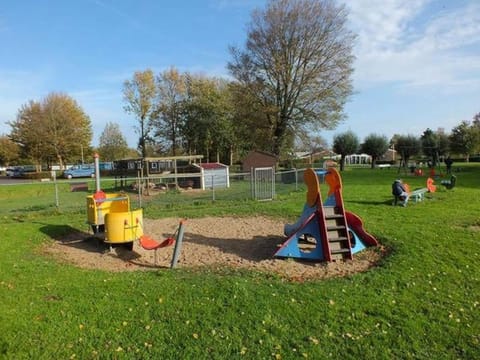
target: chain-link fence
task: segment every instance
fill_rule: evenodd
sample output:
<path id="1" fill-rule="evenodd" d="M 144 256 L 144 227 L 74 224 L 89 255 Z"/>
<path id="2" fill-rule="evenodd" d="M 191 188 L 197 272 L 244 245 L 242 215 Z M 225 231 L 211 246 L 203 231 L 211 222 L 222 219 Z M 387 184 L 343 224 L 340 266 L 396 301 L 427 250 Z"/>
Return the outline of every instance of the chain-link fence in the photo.
<path id="1" fill-rule="evenodd" d="M 259 179 L 250 173 L 236 173 L 228 175 L 228 183 L 221 179 L 221 184 L 212 175 L 204 189 L 194 188 L 190 179 L 199 174 L 171 174 L 146 178 L 136 177 L 102 177 L 99 182 L 101 190 L 107 193 L 114 192 L 123 192 L 129 195 L 131 207 L 142 207 L 148 210 L 149 207 L 166 208 L 179 208 L 193 206 L 199 206 L 204 203 L 242 201 L 254 201 L 258 192 L 259 185 L 254 182 Z M 20 214 L 26 212 L 46 210 L 74 211 L 85 212 L 86 196 L 91 195 L 96 191 L 97 184 L 95 179 L 43 179 L 43 181 L 30 181 L 18 179 L 2 178 L 0 182 L 0 216 Z M 304 169 L 294 169 L 288 171 L 276 172 L 271 180 L 260 177 L 260 181 L 271 181 L 273 200 L 298 190 L 303 186 L 303 175 Z"/>

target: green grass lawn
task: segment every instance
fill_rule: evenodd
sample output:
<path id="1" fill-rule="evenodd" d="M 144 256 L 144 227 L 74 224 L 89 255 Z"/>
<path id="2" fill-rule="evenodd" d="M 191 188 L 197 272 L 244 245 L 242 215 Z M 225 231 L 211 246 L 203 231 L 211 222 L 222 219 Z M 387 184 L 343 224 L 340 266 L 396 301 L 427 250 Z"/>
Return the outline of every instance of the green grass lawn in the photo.
<path id="1" fill-rule="evenodd" d="M 480 359 L 480 166 L 470 165 L 457 174 L 457 185 L 451 192 L 441 188 L 422 202 L 405 207 L 391 207 L 390 183 L 397 177 L 397 170 L 347 169 L 343 174 L 345 208 L 361 216 L 368 231 L 390 250 L 379 266 L 349 277 L 299 283 L 286 281 L 275 275 L 228 269 L 187 270 L 183 269 L 120 273 L 81 269 L 54 260 L 42 254 L 39 247 L 53 240 L 41 230 L 47 226 L 64 231 L 65 225 L 85 230 L 85 193 L 72 193 L 68 201 L 71 206 L 57 209 L 52 205 L 51 192 L 34 185 L 23 186 L 20 192 L 11 187 L 0 187 L 1 238 L 0 243 L 0 358 L 13 359 L 327 359 Z M 283 193 L 273 202 L 226 201 L 177 202 L 163 203 L 152 201 L 146 204 L 145 216 L 152 218 L 167 216 L 181 217 L 261 214 L 291 220 L 300 215 L 305 199 L 304 187 L 297 192 Z M 425 187 L 426 177 L 401 176 L 412 188 Z"/>

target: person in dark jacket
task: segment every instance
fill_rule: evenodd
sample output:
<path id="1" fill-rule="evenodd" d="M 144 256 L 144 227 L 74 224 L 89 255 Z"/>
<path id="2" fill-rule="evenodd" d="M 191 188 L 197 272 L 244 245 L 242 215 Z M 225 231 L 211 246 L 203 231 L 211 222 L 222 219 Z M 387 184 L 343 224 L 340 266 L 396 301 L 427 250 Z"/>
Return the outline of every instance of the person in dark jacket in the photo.
<path id="1" fill-rule="evenodd" d="M 451 174 L 451 169 L 453 162 L 453 161 L 449 155 L 444 161 L 446 165 L 446 168 L 447 174 Z"/>
<path id="2" fill-rule="evenodd" d="M 405 207 L 408 203 L 409 195 L 405 186 L 401 180 L 402 179 L 397 179 L 393 182 L 392 187 L 392 195 L 395 197 L 393 205 L 396 205 L 398 200 L 400 200 L 402 205 Z"/>

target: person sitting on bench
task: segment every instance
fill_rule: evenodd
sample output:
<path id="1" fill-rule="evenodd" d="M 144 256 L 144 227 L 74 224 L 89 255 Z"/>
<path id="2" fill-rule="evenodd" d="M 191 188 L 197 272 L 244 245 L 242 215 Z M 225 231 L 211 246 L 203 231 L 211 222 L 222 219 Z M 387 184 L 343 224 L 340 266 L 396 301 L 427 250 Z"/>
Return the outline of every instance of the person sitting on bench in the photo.
<path id="1" fill-rule="evenodd" d="M 402 205 L 405 207 L 408 203 L 409 195 L 407 191 L 405 186 L 400 179 L 397 179 L 393 182 L 392 187 L 392 194 L 394 197 L 394 201 L 393 205 L 396 205 L 398 200 L 402 201 Z"/>

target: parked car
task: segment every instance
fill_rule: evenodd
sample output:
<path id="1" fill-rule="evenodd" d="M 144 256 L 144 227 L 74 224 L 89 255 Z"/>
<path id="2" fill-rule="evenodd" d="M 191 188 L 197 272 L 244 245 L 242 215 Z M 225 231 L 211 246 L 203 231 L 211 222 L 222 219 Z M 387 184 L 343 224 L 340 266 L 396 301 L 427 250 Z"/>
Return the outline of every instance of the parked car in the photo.
<path id="1" fill-rule="evenodd" d="M 12 167 L 8 167 L 6 170 L 6 176 L 11 177 L 19 177 L 23 172 L 24 171 L 22 166 L 14 166 Z"/>
<path id="2" fill-rule="evenodd" d="M 11 177 L 13 176 L 15 169 L 14 167 L 7 167 L 5 173 L 6 176 Z"/>
<path id="3" fill-rule="evenodd" d="M 68 179 L 86 177 L 92 177 L 92 179 L 95 175 L 95 170 L 94 166 L 90 165 L 75 165 L 69 169 L 65 170 L 63 176 Z"/>

